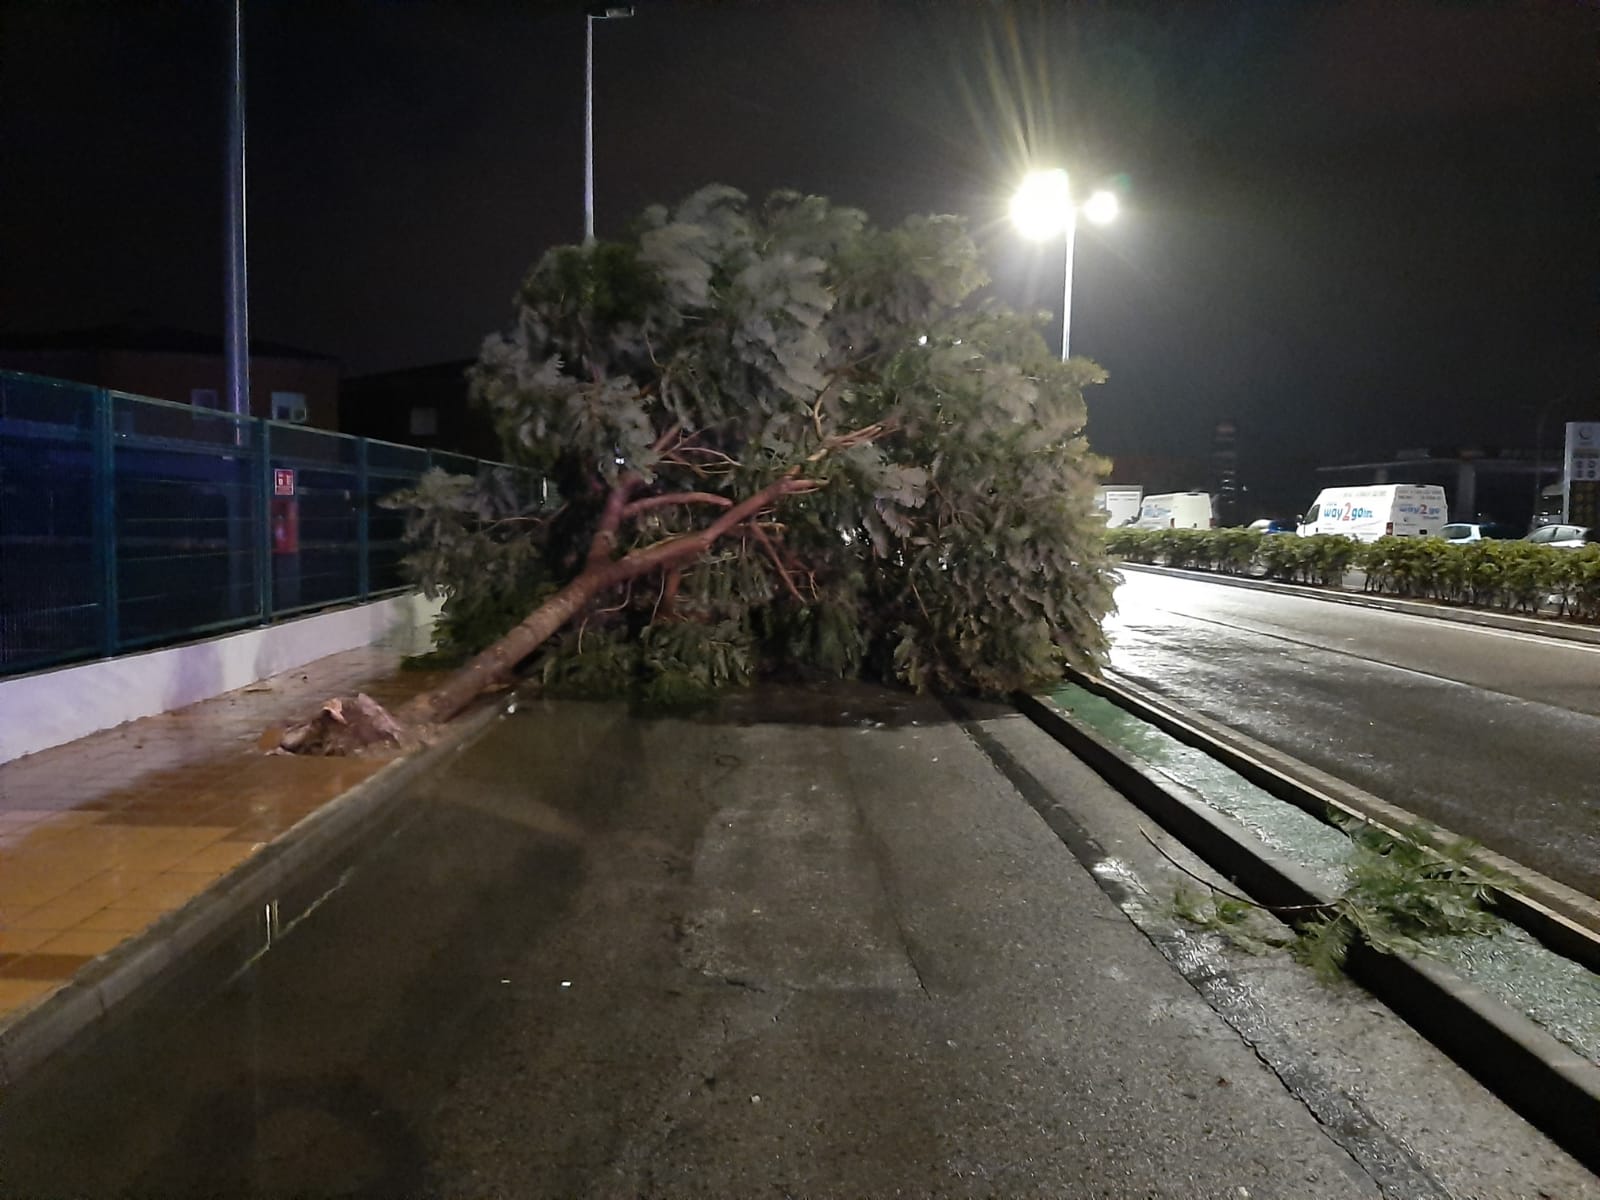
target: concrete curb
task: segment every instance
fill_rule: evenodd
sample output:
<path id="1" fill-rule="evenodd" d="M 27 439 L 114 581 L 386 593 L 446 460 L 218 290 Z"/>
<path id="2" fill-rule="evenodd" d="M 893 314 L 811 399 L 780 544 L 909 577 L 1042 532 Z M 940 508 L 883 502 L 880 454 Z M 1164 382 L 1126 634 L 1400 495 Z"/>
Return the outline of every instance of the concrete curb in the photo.
<path id="1" fill-rule="evenodd" d="M 1438 603 L 1366 595 L 1213 572 L 1171 568 L 1157 565 L 1122 562 L 1117 564 L 1116 570 L 1140 572 L 1264 591 L 1481 627 L 1521 633 L 1558 640 L 1600 645 L 1600 627 L 1572 625 L 1553 617 L 1529 617 L 1472 609 L 1458 608 Z"/>
<path id="2" fill-rule="evenodd" d="M 1436 963 L 1354 947 L 1348 961 L 1349 973 L 1373 994 L 1590 1170 L 1600 1171 L 1600 1067 L 1581 1056 L 1528 1019 Z M 1018 709 L 1213 867 L 1262 903 L 1272 906 L 1323 904 L 1331 898 L 1323 885 L 1304 869 L 1267 849 L 1210 807 L 1054 707 L 1030 696 L 1017 696 Z"/>
<path id="3" fill-rule="evenodd" d="M 360 835 L 380 828 L 407 787 L 440 767 L 486 732 L 507 707 L 503 699 L 465 717 L 447 729 L 438 742 L 396 760 L 309 815 L 181 907 L 82 968 L 72 980 L 0 1028 L 0 1086 L 12 1086 L 33 1069 L 153 994 L 186 964 L 231 942 L 237 942 L 241 964 L 295 920 L 283 913 L 285 897 L 302 898 L 302 914 L 320 902 L 320 896 L 296 897 L 308 876 L 352 849 Z"/>
<path id="4" fill-rule="evenodd" d="M 1458 839 L 1457 834 L 1168 699 L 1121 678 L 1099 679 L 1079 675 L 1072 682 L 1132 712 L 1184 743 L 1210 755 L 1264 791 L 1326 822 L 1329 811 L 1338 811 L 1368 823 L 1438 844 Z M 1600 974 L 1600 904 L 1580 892 L 1493 851 L 1479 846 L 1472 857 L 1475 864 L 1509 877 L 1516 889 L 1501 893 L 1501 915 L 1519 925 L 1552 950 Z"/>

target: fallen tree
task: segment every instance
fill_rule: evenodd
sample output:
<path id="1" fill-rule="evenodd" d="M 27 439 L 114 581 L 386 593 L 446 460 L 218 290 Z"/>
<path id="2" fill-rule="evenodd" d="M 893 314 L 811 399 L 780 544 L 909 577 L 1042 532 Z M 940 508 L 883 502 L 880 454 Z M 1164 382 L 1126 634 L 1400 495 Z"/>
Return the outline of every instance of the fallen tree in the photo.
<path id="1" fill-rule="evenodd" d="M 1111 594 L 1091 495 L 1100 464 L 1085 445 L 1083 388 L 1104 378 L 1087 360 L 1056 361 L 1032 320 L 972 298 L 984 282 L 973 244 L 956 218 L 912 218 L 894 230 L 871 229 L 860 212 L 789 192 L 754 207 L 733 189 L 711 186 L 676 207 L 648 209 L 626 240 L 549 251 L 523 281 L 510 330 L 487 339 L 471 376 L 473 397 L 492 414 L 509 460 L 554 482 L 560 506 L 541 508 L 492 473 L 475 479 L 432 472 L 397 502 L 408 510 L 409 569 L 426 590 L 446 597 L 439 642 L 465 665 L 396 713 L 402 728 L 442 722 L 531 662 L 551 689 L 591 695 L 635 691 L 670 700 L 781 671 L 866 674 L 915 686 L 997 693 L 1060 679 L 1064 664 L 1091 665 L 1104 649 L 1099 627 Z"/>

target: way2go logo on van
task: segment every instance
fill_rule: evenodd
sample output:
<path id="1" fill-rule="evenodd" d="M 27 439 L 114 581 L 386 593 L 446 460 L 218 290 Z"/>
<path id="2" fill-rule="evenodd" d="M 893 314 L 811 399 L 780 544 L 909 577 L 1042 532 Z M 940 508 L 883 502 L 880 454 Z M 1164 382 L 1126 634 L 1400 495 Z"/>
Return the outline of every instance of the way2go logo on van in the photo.
<path id="1" fill-rule="evenodd" d="M 1355 506 L 1347 501 L 1342 504 L 1333 504 L 1324 507 L 1322 511 L 1322 519 L 1332 521 L 1346 521 L 1372 519 L 1376 515 L 1372 509 L 1361 506 Z"/>

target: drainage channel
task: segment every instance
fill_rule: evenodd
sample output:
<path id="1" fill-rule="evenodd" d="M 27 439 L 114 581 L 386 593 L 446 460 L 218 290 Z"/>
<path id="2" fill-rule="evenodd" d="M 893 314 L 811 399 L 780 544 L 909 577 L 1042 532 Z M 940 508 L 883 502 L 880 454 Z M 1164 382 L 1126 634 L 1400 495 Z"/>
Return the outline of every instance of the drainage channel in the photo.
<path id="1" fill-rule="evenodd" d="M 1440 937 L 1427 943 L 1436 960 L 1400 958 L 1361 947 L 1350 958 L 1350 974 L 1592 1170 L 1600 1167 L 1600 981 L 1587 966 L 1552 949 L 1523 928 L 1504 920 L 1490 937 Z M 1320 903 L 1341 892 L 1353 846 L 1345 834 L 1320 818 L 1315 792 L 1289 803 L 1282 778 L 1268 792 L 1201 748 L 1205 739 L 1188 728 L 1182 740 L 1158 727 L 1155 713 L 1134 697 L 1101 681 L 1086 680 L 1043 697 L 1018 697 L 1021 710 L 1220 872 L 1269 906 Z"/>

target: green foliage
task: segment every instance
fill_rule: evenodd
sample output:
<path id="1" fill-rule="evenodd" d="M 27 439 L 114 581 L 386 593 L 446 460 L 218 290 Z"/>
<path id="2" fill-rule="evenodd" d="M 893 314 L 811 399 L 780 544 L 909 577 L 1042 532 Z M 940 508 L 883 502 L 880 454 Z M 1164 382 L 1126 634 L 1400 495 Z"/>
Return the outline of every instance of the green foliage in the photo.
<path id="1" fill-rule="evenodd" d="M 659 572 L 619 588 L 573 619 L 588 629 L 547 643 L 541 675 L 553 689 L 594 693 L 612 685 L 677 698 L 771 673 L 865 674 L 923 687 L 997 693 L 1059 681 L 1065 665 L 1093 666 L 1105 650 L 1099 622 L 1110 605 L 1111 579 L 1093 508 L 1093 486 L 1104 465 L 1086 446 L 1084 391 L 1105 376 L 1086 359 L 1059 362 L 1032 321 L 972 296 L 985 281 L 974 243 L 954 217 L 916 217 L 891 230 L 874 229 L 860 212 L 787 191 L 754 205 L 732 188 L 708 186 L 674 207 L 647 209 L 623 241 L 553 249 L 523 279 L 509 329 L 488 338 L 470 375 L 474 398 L 491 413 L 509 461 L 548 474 L 565 503 L 534 521 L 486 502 L 476 485 L 430 480 L 409 497 L 413 576 L 447 597 L 446 633 L 452 648 L 476 647 L 582 573 L 609 494 L 657 503 L 623 521 L 612 558 L 705 530 L 734 503 L 787 479 L 802 486 L 675 575 Z"/>
<path id="2" fill-rule="evenodd" d="M 1588 545 L 1581 548 L 1560 551 L 1564 555 L 1553 574 L 1562 613 L 1582 620 L 1593 621 L 1600 620 L 1600 546 Z"/>
<path id="3" fill-rule="evenodd" d="M 547 694 L 576 699 L 631 698 L 651 709 L 676 710 L 704 703 L 724 687 L 747 684 L 753 677 L 754 654 L 752 637 L 735 622 L 655 624 L 631 633 L 626 624 L 616 621 L 597 629 L 586 626 L 567 632 L 551 645 L 540 659 L 539 676 Z"/>
<path id="4" fill-rule="evenodd" d="M 1216 569 L 1232 574 L 1246 574 L 1251 571 L 1260 552 L 1265 534 L 1246 528 L 1226 528 L 1217 531 L 1212 541 L 1213 545 L 1212 555 Z"/>
<path id="5" fill-rule="evenodd" d="M 634 693 L 640 674 L 640 647 L 623 626 L 615 625 L 601 630 L 592 630 L 585 627 L 568 631 L 551 645 L 539 663 L 539 677 L 546 692 L 551 695 L 577 699 L 597 699 L 628 696 Z"/>
<path id="6" fill-rule="evenodd" d="M 859 613 L 833 600 L 822 600 L 810 605 L 769 606 L 755 614 L 762 628 L 762 645 L 771 673 L 793 673 L 824 678 L 849 678 L 859 674 L 869 648 Z"/>
<path id="7" fill-rule="evenodd" d="M 1437 953 L 1430 941 L 1441 937 L 1493 935 L 1501 923 L 1486 907 L 1507 879 L 1473 862 L 1473 843 L 1458 841 L 1435 847 L 1406 835 L 1388 832 L 1338 815 L 1333 820 L 1352 840 L 1344 891 L 1332 901 L 1311 910 L 1281 910 L 1297 927 L 1297 936 L 1288 943 L 1293 956 L 1328 981 L 1340 976 L 1351 946 L 1359 940 L 1385 952 L 1432 956 Z M 1283 941 L 1260 930 L 1259 917 L 1274 910 L 1215 892 L 1204 899 L 1181 887 L 1174 893 L 1172 912 L 1189 923 L 1220 932 L 1252 952 Z"/>
<path id="8" fill-rule="evenodd" d="M 1261 910 L 1250 904 L 1219 892 L 1213 891 L 1203 896 L 1180 884 L 1173 892 L 1172 910 L 1179 918 L 1193 925 L 1220 933 L 1242 949 L 1253 954 L 1264 954 L 1274 948 L 1286 945 L 1290 942 L 1262 916 Z"/>
<path id="9" fill-rule="evenodd" d="M 1474 543 L 1450 543 L 1438 538 L 1384 537 L 1366 545 L 1334 533 L 1305 537 L 1257 534 L 1245 529 L 1195 530 L 1152 530 L 1121 528 L 1105 532 L 1107 554 L 1126 561 L 1267 577 L 1276 581 L 1337 587 L 1352 568 L 1364 572 L 1366 592 L 1531 613 L 1547 610 L 1575 620 L 1600 622 L 1600 546 L 1559 548 L 1516 540 L 1486 540 Z"/>
<path id="10" fill-rule="evenodd" d="M 411 667 L 456 666 L 492 643 L 555 589 L 556 583 L 530 532 L 546 524 L 535 480 L 522 473 L 491 469 L 475 478 L 434 470 L 425 474 L 415 488 L 391 494 L 378 503 L 407 512 L 405 534 L 410 551 L 403 563 L 407 575 L 430 597 L 445 597 L 436 627 L 434 652 L 407 661 Z"/>
<path id="11" fill-rule="evenodd" d="M 643 629 L 639 641 L 642 678 L 639 696 L 649 705 L 669 708 L 704 702 L 726 687 L 745 685 L 753 679 L 755 658 L 751 634 L 736 621 L 725 620 L 710 624 L 688 623 L 653 624 Z"/>
<path id="12" fill-rule="evenodd" d="M 1390 953 L 1433 954 L 1426 939 L 1448 936 L 1490 935 L 1500 926 L 1497 918 L 1484 907 L 1492 900 L 1493 889 L 1507 882 L 1470 862 L 1473 845 L 1462 840 L 1437 848 L 1357 822 L 1339 822 L 1353 842 L 1346 889 L 1325 911 L 1302 927 L 1293 949 L 1298 960 L 1313 968 L 1323 978 L 1336 977 L 1343 967 L 1350 946 L 1357 938 Z"/>

